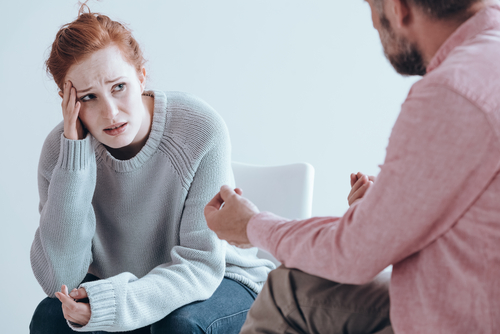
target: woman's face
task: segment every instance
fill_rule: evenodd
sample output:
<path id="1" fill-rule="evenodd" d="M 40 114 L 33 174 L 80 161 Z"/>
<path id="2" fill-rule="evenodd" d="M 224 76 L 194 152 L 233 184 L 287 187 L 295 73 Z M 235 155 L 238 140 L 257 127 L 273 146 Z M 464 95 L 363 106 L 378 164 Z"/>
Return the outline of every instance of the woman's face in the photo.
<path id="1" fill-rule="evenodd" d="M 143 102 L 142 95 L 145 85 L 145 69 L 139 75 L 134 67 L 124 60 L 118 47 L 112 45 L 104 49 L 95 52 L 84 60 L 70 67 L 65 79 L 71 82 L 77 93 L 77 99 L 81 104 L 79 117 L 85 128 L 99 141 L 109 147 L 116 149 L 144 142 L 150 131 L 150 116 Z"/>

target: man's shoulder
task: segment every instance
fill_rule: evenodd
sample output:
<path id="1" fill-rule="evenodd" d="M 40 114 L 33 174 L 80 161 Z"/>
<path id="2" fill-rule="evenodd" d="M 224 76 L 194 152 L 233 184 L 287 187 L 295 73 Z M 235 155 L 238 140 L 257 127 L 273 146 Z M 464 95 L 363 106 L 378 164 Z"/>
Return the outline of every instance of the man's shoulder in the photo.
<path id="1" fill-rule="evenodd" d="M 500 31 L 492 30 L 480 34 L 452 50 L 443 62 L 420 80 L 413 85 L 407 99 L 403 105 L 399 120 L 409 126 L 419 124 L 428 127 L 433 124 L 445 124 L 449 128 L 463 129 L 460 131 L 475 132 L 479 134 L 494 133 L 500 144 L 500 67 L 495 64 L 500 56 Z"/>
<path id="2" fill-rule="evenodd" d="M 443 62 L 440 66 L 425 76 L 416 86 L 421 89 L 432 89 L 433 86 L 441 86 L 446 87 L 465 98 L 485 112 L 498 112 L 498 106 L 500 106 L 500 68 L 497 64 L 500 57 L 500 30 L 488 30 L 478 35 L 464 44 L 455 48 Z"/>

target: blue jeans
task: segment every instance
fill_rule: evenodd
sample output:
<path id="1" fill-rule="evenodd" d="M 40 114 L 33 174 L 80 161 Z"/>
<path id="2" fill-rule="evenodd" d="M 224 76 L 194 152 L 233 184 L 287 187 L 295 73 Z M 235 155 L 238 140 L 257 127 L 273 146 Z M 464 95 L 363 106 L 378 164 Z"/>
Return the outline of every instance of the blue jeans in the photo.
<path id="1" fill-rule="evenodd" d="M 239 333 L 242 326 L 245 321 L 247 313 L 256 297 L 256 293 L 245 286 L 229 278 L 224 278 L 221 284 L 209 299 L 188 304 L 174 311 L 161 320 L 151 325 L 126 333 L 141 334 L 188 334 L 193 333 L 214 334 L 218 333 L 223 334 Z M 46 298 L 37 306 L 30 325 L 30 334 L 76 334 L 67 324 L 62 312 L 61 304 L 57 298 Z M 102 331 L 92 332 L 96 334 L 107 333 Z"/>

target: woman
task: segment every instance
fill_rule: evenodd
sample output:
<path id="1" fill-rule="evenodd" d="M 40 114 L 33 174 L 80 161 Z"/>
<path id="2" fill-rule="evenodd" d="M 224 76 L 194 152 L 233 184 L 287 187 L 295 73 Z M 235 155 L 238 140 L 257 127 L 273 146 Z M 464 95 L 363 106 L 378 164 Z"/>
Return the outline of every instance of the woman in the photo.
<path id="1" fill-rule="evenodd" d="M 256 257 L 256 249 L 241 250 L 221 241 L 206 226 L 202 210 L 222 184 L 232 183 L 229 137 L 224 123 L 214 110 L 202 101 L 188 94 L 145 90 L 146 74 L 141 50 L 129 31 L 122 25 L 103 15 L 83 12 L 83 5 L 76 20 L 62 27 L 56 37 L 46 64 L 60 90 L 64 120 L 48 136 L 43 147 L 39 167 L 40 221 L 31 250 L 31 263 L 36 278 L 49 297 L 42 301 L 35 312 L 30 327 L 31 333 L 62 333 L 98 331 L 111 332 L 135 330 L 140 333 L 238 333 L 247 312 L 273 266 L 270 262 Z"/>

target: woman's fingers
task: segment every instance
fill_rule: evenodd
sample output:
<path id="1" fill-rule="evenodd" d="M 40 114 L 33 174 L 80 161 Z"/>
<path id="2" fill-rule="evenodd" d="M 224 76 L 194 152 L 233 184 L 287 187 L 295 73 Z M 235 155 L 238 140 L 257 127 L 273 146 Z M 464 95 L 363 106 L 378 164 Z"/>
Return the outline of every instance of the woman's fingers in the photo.
<path id="1" fill-rule="evenodd" d="M 78 113 L 80 108 L 80 102 L 76 102 L 76 97 L 77 93 L 75 88 L 71 86 L 70 89 L 70 94 L 68 103 L 66 111 L 68 116 L 69 116 L 72 121 L 76 121 L 78 117 Z"/>
<path id="2" fill-rule="evenodd" d="M 73 289 L 69 295 L 71 297 L 78 300 L 81 299 L 88 298 L 88 296 L 86 292 L 85 288 L 81 287 L 83 288 L 75 289 L 77 288 Z"/>
<path id="3" fill-rule="evenodd" d="M 64 284 L 61 288 L 61 292 L 56 292 L 55 296 L 61 301 L 63 314 L 65 319 L 78 324 L 82 325 L 86 325 L 90 318 L 91 313 L 90 309 L 90 305 L 88 303 L 76 302 L 68 293 L 68 288 Z M 81 297 L 87 297 L 86 291 L 82 288 L 79 289 L 73 289 L 72 293 L 76 290 Z"/>
<path id="4" fill-rule="evenodd" d="M 83 139 L 85 134 L 83 127 L 79 118 L 79 114 L 81 106 L 81 102 L 77 101 L 77 93 L 76 88 L 72 85 L 71 81 L 68 80 L 64 85 L 62 108 L 64 121 L 64 135 L 67 139 L 76 140 Z"/>
<path id="5" fill-rule="evenodd" d="M 62 97 L 63 99 L 61 105 L 63 109 L 63 114 L 68 104 L 70 89 L 68 86 L 68 82 L 65 82 L 64 85 L 63 89 L 63 93 Z"/>
<path id="6" fill-rule="evenodd" d="M 62 305 L 62 307 L 63 315 L 65 319 L 78 324 L 77 320 L 74 315 L 76 310 L 77 304 L 74 300 L 67 296 L 63 296 L 61 301 Z"/>
<path id="7" fill-rule="evenodd" d="M 63 115 L 65 116 L 72 113 L 73 109 L 75 105 L 76 97 L 76 88 L 73 87 L 72 82 L 68 80 L 65 84 L 64 86 L 63 97 L 62 105 L 63 111 Z"/>

